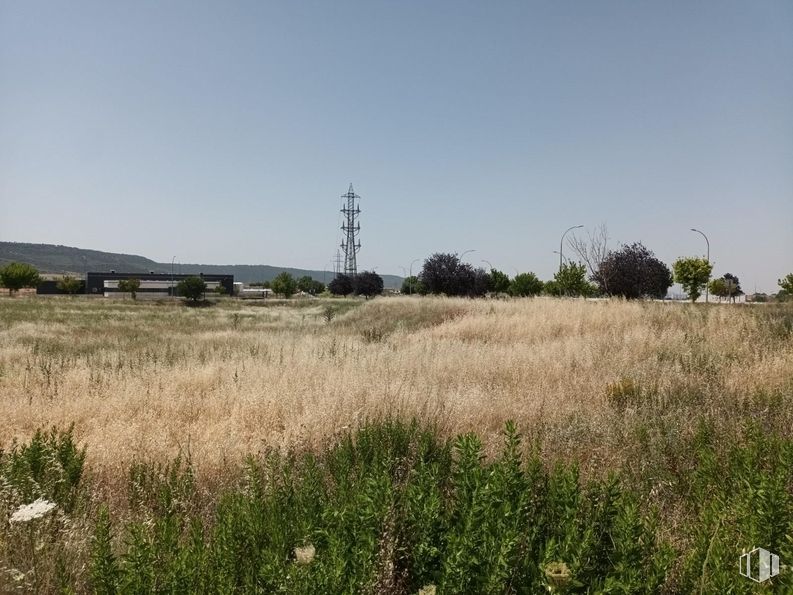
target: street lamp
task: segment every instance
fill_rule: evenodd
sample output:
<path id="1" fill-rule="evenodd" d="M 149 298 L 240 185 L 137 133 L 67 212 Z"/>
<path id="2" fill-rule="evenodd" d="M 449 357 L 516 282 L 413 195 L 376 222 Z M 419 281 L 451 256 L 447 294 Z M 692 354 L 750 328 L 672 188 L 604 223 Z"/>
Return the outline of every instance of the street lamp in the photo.
<path id="1" fill-rule="evenodd" d="M 701 234 L 705 238 L 707 249 L 707 253 L 706 260 L 709 264 L 709 241 L 705 233 L 695 228 L 691 228 L 691 231 Z M 706 291 L 706 303 L 708 303 L 709 295 L 709 288 L 707 282 L 705 287 Z"/>
<path id="2" fill-rule="evenodd" d="M 468 253 L 474 252 L 477 250 L 473 249 L 468 249 L 470 250 L 466 250 L 459 256 L 460 261 L 462 261 L 463 257 Z"/>
<path id="3" fill-rule="evenodd" d="M 491 270 L 495 269 L 494 268 L 493 266 L 488 260 L 482 259 L 482 262 L 487 263 Z"/>
<path id="4" fill-rule="evenodd" d="M 409 270 L 409 276 L 412 277 L 412 268 L 413 264 L 421 260 L 421 258 L 416 258 L 410 263 Z"/>
<path id="5" fill-rule="evenodd" d="M 563 241 L 566 234 L 571 230 L 580 228 L 585 227 L 582 225 L 578 225 L 568 228 L 562 235 L 560 241 L 560 248 L 559 252 L 560 256 L 559 266 L 560 272 L 563 264 Z"/>
<path id="6" fill-rule="evenodd" d="M 556 254 L 560 254 L 560 257 L 564 259 L 566 262 L 570 260 L 563 256 L 560 251 L 555 251 L 554 249 L 553 253 Z"/>

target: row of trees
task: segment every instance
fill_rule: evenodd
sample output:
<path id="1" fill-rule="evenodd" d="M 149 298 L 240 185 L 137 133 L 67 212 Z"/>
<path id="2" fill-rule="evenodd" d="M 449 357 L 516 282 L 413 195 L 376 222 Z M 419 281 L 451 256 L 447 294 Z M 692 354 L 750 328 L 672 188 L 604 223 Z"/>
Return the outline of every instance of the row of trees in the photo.
<path id="1" fill-rule="evenodd" d="M 452 296 L 479 297 L 491 292 L 515 296 L 533 296 L 543 294 L 557 296 L 620 296 L 627 299 L 650 298 L 663 299 L 674 281 L 679 283 L 692 301 L 697 301 L 706 286 L 714 296 L 733 300 L 742 293 L 738 277 L 729 273 L 711 281 L 712 264 L 703 258 L 679 258 L 673 265 L 672 270 L 640 242 L 623 246 L 617 251 L 599 251 L 598 247 L 578 246 L 580 254 L 586 263 L 565 262 L 550 281 L 543 282 L 532 272 L 518 274 L 512 279 L 502 271 L 493 268 L 488 272 L 461 261 L 457 254 L 435 253 L 426 260 L 419 275 L 405 278 L 401 292 L 408 294 L 442 294 Z M 793 273 L 789 276 L 793 284 Z"/>
<path id="2" fill-rule="evenodd" d="M 543 293 L 551 295 L 589 296 L 597 293 L 597 287 L 586 279 L 586 268 L 579 264 L 564 264 L 551 281 L 543 282 L 532 272 L 518 274 L 513 278 L 494 268 L 488 272 L 461 261 L 457 254 L 437 253 L 426 259 L 419 275 L 406 278 L 402 285 L 402 294 L 441 294 L 450 296 L 481 297 L 488 293 L 507 294 L 518 297 L 536 296 Z"/>

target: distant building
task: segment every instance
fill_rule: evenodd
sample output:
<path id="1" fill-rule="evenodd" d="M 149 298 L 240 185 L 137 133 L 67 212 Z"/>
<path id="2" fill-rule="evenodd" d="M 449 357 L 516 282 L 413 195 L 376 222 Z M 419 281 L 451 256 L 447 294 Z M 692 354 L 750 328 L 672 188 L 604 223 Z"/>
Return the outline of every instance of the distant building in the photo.
<path id="1" fill-rule="evenodd" d="M 182 280 L 197 275 L 173 275 L 166 273 L 120 273 L 112 272 L 87 272 L 87 294 L 108 297 L 121 293 L 118 287 L 119 281 L 129 279 L 138 279 L 141 283 L 136 295 L 140 297 L 166 297 L 174 294 L 176 285 Z M 232 295 L 234 291 L 234 275 L 198 274 L 206 283 L 208 293 L 214 292 L 218 286 L 222 286 L 226 295 Z"/>

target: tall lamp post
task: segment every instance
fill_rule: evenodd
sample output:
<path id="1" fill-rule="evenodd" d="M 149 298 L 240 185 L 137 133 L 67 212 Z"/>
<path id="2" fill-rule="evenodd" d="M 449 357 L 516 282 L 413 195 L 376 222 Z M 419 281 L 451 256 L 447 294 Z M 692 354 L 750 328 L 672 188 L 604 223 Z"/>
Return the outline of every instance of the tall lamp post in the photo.
<path id="1" fill-rule="evenodd" d="M 421 260 L 421 258 L 416 258 L 410 263 L 409 268 L 409 276 L 413 277 L 412 276 L 412 268 L 413 264 Z"/>
<path id="2" fill-rule="evenodd" d="M 494 268 L 493 266 L 488 260 L 482 259 L 482 262 L 487 263 L 491 270 L 495 269 Z"/>
<path id="3" fill-rule="evenodd" d="M 477 251 L 474 249 L 467 249 L 469 250 L 465 250 L 460 256 L 459 258 L 461 262 L 463 258 L 466 254 L 471 253 Z"/>
<path id="4" fill-rule="evenodd" d="M 706 256 L 706 260 L 709 264 L 709 241 L 707 237 L 704 232 L 695 228 L 691 228 L 691 231 L 698 233 L 702 235 L 706 242 L 707 251 Z M 706 304 L 709 300 L 709 282 L 705 285 L 706 293 Z"/>
<path id="5" fill-rule="evenodd" d="M 411 280 L 408 285 L 408 294 L 412 296 L 412 291 L 414 284 L 412 279 L 413 277 L 412 272 L 412 268 L 413 264 L 421 260 L 421 258 L 416 258 L 410 263 L 409 268 L 409 277 Z"/>
<path id="6" fill-rule="evenodd" d="M 563 263 L 563 241 L 566 234 L 572 230 L 584 227 L 583 225 L 577 225 L 569 228 L 562 234 L 560 241 L 560 248 L 559 253 L 560 257 L 559 266 L 559 270 L 561 271 Z"/>

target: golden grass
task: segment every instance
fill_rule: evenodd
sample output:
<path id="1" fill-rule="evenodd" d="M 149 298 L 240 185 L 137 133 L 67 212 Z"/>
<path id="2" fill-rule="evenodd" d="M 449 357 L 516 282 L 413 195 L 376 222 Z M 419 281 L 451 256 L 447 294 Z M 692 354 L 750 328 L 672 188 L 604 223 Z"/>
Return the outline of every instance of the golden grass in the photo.
<path id="1" fill-rule="evenodd" d="M 228 301 L 214 308 L 194 309 L 171 305 L 98 300 L 14 298 L 0 302 L 0 445 L 14 438 L 28 439 L 37 427 L 75 425 L 76 437 L 88 446 L 90 468 L 101 471 L 124 470 L 133 459 L 165 460 L 188 448 L 196 468 L 217 468 L 268 447 L 313 446 L 339 431 L 381 414 L 395 414 L 437 423 L 446 435 L 474 429 L 494 445 L 506 419 L 515 419 L 521 428 L 555 428 L 550 446 L 604 466 L 619 453 L 621 420 L 648 406 L 659 416 L 688 399 L 699 407 L 732 407 L 753 395 L 779 393 L 793 387 L 793 342 L 789 333 L 777 332 L 769 310 L 756 307 L 538 299 L 499 301 L 416 298 L 376 299 L 326 321 L 324 311 L 342 303 L 325 299 L 306 306 L 263 307 Z"/>

